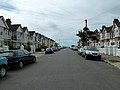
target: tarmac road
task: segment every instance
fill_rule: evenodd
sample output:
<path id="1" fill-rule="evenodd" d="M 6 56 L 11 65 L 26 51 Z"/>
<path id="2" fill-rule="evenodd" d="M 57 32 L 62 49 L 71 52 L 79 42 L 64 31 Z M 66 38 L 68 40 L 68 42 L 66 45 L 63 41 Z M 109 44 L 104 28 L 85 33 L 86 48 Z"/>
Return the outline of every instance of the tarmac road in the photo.
<path id="1" fill-rule="evenodd" d="M 6 77 L 2 79 L 0 79 L 0 90 L 120 90 L 120 69 L 118 69 L 108 64 L 101 61 L 90 60 L 86 60 L 78 55 L 76 51 L 73 51 L 67 48 L 60 51 L 53 53 L 55 54 L 50 54 L 42 56 L 37 58 L 37 62 L 35 64 L 31 64 L 27 65 L 22 69 L 18 70 L 9 70 L 8 73 Z"/>

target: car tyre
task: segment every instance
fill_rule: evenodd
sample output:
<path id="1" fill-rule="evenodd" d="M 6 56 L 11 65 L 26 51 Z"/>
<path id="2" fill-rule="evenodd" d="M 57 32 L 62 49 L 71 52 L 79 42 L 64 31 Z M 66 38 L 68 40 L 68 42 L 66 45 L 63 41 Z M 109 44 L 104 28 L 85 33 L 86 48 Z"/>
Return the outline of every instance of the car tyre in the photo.
<path id="1" fill-rule="evenodd" d="M 98 60 L 101 61 L 101 57 L 98 57 Z"/>
<path id="2" fill-rule="evenodd" d="M 32 62 L 35 63 L 36 62 L 36 58 L 33 58 Z"/>
<path id="3" fill-rule="evenodd" d="M 82 56 L 82 53 L 79 53 L 80 56 Z"/>
<path id="4" fill-rule="evenodd" d="M 84 57 L 83 53 L 82 55 L 81 53 L 81 57 Z"/>
<path id="5" fill-rule="evenodd" d="M 18 65 L 21 70 L 23 67 L 23 62 L 21 60 Z"/>
<path id="6" fill-rule="evenodd" d="M 1 78 L 5 77 L 7 72 L 7 68 L 3 66 L 1 66 L 0 69 L 0 78 Z"/>
<path id="7" fill-rule="evenodd" d="M 85 60 L 88 60 L 88 56 L 86 54 L 85 56 Z"/>

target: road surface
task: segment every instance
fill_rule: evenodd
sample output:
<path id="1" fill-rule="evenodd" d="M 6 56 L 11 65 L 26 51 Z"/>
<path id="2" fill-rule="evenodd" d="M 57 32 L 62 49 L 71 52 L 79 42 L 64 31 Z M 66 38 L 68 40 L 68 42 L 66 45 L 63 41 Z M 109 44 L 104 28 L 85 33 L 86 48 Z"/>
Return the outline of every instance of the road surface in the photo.
<path id="1" fill-rule="evenodd" d="M 31 64 L 27 65 L 22 69 L 18 70 L 9 70 L 7 75 L 5 78 L 1 79 L 0 80 L 0 90 L 120 90 L 120 70 L 104 62 L 100 61 L 90 60 L 86 60 L 78 55 L 76 51 L 73 51 L 67 48 L 60 51 L 56 52 L 53 54 L 45 55 L 38 58 L 37 57 L 37 61 L 35 64 Z"/>

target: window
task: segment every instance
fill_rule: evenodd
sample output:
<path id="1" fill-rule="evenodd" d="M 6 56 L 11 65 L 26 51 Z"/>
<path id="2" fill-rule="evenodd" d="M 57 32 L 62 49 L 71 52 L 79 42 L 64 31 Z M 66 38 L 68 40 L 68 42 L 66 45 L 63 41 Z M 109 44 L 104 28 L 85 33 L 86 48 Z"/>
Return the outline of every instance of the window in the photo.
<path id="1" fill-rule="evenodd" d="M 31 53 L 26 50 L 24 50 L 24 53 L 28 55 L 29 54 Z"/>
<path id="2" fill-rule="evenodd" d="M 3 35 L 3 32 L 1 30 L 0 35 Z"/>
<path id="3" fill-rule="evenodd" d="M 10 32 L 8 30 L 8 35 L 10 35 Z"/>
<path id="4" fill-rule="evenodd" d="M 118 47 L 118 43 L 117 41 L 117 45 Z"/>
<path id="5" fill-rule="evenodd" d="M 17 51 L 17 55 L 20 56 L 24 55 L 24 52 L 22 50 L 18 50 L 20 51 Z"/>
<path id="6" fill-rule="evenodd" d="M 120 34 L 120 29 L 119 31 L 119 36 Z"/>

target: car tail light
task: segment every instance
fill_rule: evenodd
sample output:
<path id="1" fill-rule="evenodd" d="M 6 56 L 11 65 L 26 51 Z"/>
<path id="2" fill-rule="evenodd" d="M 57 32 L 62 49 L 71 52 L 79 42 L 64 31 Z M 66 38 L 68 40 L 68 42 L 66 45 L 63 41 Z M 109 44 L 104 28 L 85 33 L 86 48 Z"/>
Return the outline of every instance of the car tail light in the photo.
<path id="1" fill-rule="evenodd" d="M 11 57 L 12 60 L 15 60 L 17 58 L 15 57 Z"/>
<path id="2" fill-rule="evenodd" d="M 10 61 L 14 62 L 16 59 L 16 57 L 10 57 L 9 60 Z"/>

